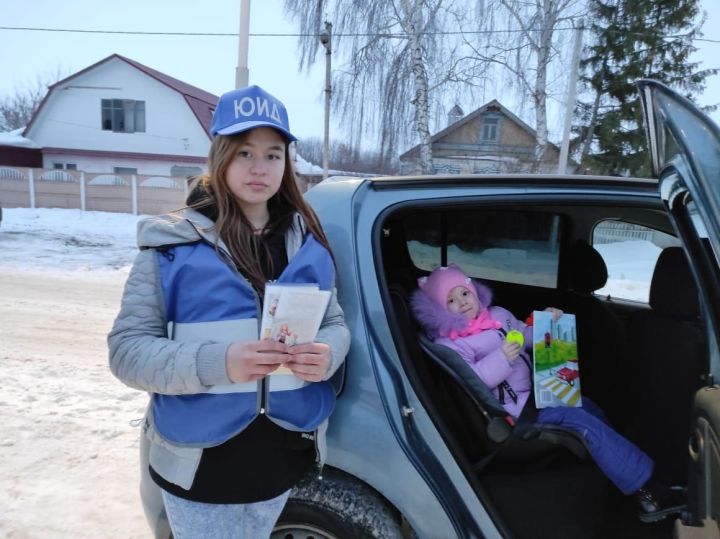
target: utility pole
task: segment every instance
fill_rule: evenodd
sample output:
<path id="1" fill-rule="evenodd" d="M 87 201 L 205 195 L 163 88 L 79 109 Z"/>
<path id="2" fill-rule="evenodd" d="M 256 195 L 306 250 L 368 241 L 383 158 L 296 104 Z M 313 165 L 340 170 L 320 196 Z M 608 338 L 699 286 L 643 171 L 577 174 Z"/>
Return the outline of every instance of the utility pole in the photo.
<path id="1" fill-rule="evenodd" d="M 248 56 L 249 38 L 250 0 L 241 0 L 239 37 L 238 54 L 238 64 L 236 68 L 235 87 L 240 88 L 248 86 L 249 82 Z"/>
<path id="2" fill-rule="evenodd" d="M 332 49 L 331 45 L 332 33 L 332 24 L 326 20 L 325 25 L 325 30 L 320 36 L 320 41 L 326 51 L 325 90 L 324 130 L 323 151 L 323 179 L 328 178 L 329 160 L 329 127 L 330 103 L 332 90 L 331 83 L 331 59 Z"/>
<path id="3" fill-rule="evenodd" d="M 576 97 L 576 89 L 580 66 L 580 55 L 582 47 L 582 36 L 584 28 L 584 20 L 580 19 L 579 25 L 576 29 L 574 46 L 571 66 L 572 66 L 568 83 L 568 94 L 564 122 L 563 135 L 558 167 L 558 174 L 566 174 L 569 150 L 569 140 L 572 120 Z"/>

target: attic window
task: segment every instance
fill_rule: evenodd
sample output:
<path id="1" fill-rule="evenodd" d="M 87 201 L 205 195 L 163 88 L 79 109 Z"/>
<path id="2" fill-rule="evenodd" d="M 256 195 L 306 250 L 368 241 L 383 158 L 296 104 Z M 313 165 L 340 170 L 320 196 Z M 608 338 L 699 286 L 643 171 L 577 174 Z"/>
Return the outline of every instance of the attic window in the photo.
<path id="1" fill-rule="evenodd" d="M 498 141 L 499 123 L 499 117 L 494 115 L 484 115 L 482 119 L 480 130 L 481 142 L 488 143 L 494 143 Z"/>
<path id="2" fill-rule="evenodd" d="M 140 132 L 145 132 L 145 101 L 140 101 L 125 99 L 101 99 L 102 129 L 115 132 L 123 132 L 127 133 Z"/>

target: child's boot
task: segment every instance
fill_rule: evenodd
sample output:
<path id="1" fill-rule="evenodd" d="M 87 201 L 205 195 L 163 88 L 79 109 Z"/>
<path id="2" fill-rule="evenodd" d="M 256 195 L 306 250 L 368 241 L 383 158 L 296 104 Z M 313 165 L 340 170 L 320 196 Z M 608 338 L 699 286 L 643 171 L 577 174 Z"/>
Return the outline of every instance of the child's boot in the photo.
<path id="1" fill-rule="evenodd" d="M 685 490 L 681 487 L 669 487 L 659 484 L 651 478 L 647 483 L 634 494 L 639 506 L 639 519 L 643 522 L 649 523 L 659 521 L 673 514 L 679 514 L 686 508 L 685 497 Z"/>

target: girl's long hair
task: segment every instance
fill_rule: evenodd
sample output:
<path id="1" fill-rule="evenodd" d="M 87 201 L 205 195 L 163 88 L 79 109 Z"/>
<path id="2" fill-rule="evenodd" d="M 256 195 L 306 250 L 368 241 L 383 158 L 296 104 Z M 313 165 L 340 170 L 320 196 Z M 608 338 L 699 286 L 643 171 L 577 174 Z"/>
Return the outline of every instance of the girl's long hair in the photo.
<path id="1" fill-rule="evenodd" d="M 238 269 L 261 295 L 268 278 L 264 273 L 260 264 L 259 249 L 265 249 L 268 256 L 267 247 L 260 237 L 254 233 L 252 225 L 243 213 L 226 181 L 226 172 L 249 132 L 227 136 L 219 135 L 214 138 L 210 148 L 208 160 L 208 173 L 202 176 L 199 183 L 205 194 L 188 206 L 198 210 L 215 206 L 217 214 L 215 225 L 216 234 L 226 245 L 234 262 Z M 265 228 L 284 232 L 291 223 L 294 212 L 299 213 L 304 220 L 308 230 L 323 245 L 331 252 L 327 238 L 315 213 L 305 200 L 298 186 L 287 142 L 285 148 L 285 167 L 280 186 L 276 194 L 269 199 L 268 204 L 270 220 Z"/>

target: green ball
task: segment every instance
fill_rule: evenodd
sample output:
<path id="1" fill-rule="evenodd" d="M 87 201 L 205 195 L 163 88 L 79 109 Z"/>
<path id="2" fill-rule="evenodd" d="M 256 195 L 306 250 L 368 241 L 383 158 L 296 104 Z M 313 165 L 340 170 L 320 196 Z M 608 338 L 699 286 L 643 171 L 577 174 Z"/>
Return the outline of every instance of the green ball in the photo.
<path id="1" fill-rule="evenodd" d="M 507 333 L 506 337 L 506 341 L 512 343 L 518 343 L 522 347 L 524 344 L 524 337 L 521 331 L 516 330 L 512 330 Z"/>

